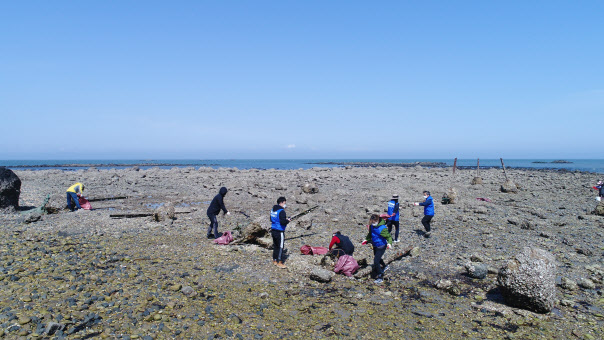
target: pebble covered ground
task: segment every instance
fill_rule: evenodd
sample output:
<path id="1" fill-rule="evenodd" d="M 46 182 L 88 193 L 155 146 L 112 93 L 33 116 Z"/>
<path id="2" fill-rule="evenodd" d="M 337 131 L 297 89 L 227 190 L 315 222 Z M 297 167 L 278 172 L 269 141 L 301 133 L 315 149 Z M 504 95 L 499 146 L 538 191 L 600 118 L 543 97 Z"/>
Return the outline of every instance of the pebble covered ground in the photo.
<path id="1" fill-rule="evenodd" d="M 21 211 L 0 213 L 0 336 L 8 338 L 123 339 L 252 339 L 311 338 L 371 339 L 375 338 L 566 339 L 604 339 L 604 298 L 602 291 L 604 268 L 604 217 L 590 214 L 596 204 L 591 186 L 599 177 L 590 173 L 528 170 L 508 170 L 508 177 L 521 187 L 517 193 L 502 193 L 500 188 L 505 179 L 500 169 L 481 170 L 482 184 L 470 185 L 476 174 L 470 170 L 457 171 L 454 177 L 450 168 L 346 168 L 295 170 L 252 170 L 193 168 L 59 171 L 16 171 L 22 182 Z M 310 269 L 320 266 L 321 256 L 301 256 L 299 249 L 304 244 L 327 247 L 334 229 L 350 236 L 356 246 L 355 259 L 372 258 L 370 247 L 360 246 L 369 214 L 383 211 L 393 193 L 401 195 L 401 243 L 395 243 L 394 250 L 415 247 L 413 254 L 391 263 L 384 282 L 376 286 L 370 278 L 351 279 L 339 274 L 326 284 L 309 279 Z M 497 290 L 497 270 L 527 245 L 550 251 L 558 259 L 556 309 L 544 315 L 506 306 Z M 286 196 L 289 216 L 319 204 L 319 208 L 292 223 L 286 231 L 287 271 L 271 265 L 271 250 L 252 244 L 219 246 L 206 239 L 206 206 L 222 185 L 230 189 L 224 201 L 232 215 L 219 217 L 220 229 L 237 231 L 255 221 L 268 228 L 268 213 L 278 196 Z M 52 194 L 50 206 L 64 207 L 65 189 L 76 181 L 85 182 L 87 198 L 129 196 L 125 199 L 92 202 L 94 211 L 65 211 L 32 218 L 27 209 L 40 205 L 46 194 Z M 422 190 L 430 190 L 437 203 L 431 238 L 424 238 L 420 221 L 423 211 L 411 204 L 422 199 Z M 176 219 L 157 222 L 151 217 L 112 219 L 111 214 L 150 213 L 174 206 Z M 489 275 L 481 280 L 467 277 L 464 263 L 481 261 L 489 267 Z M 455 204 L 440 205 L 440 198 L 452 186 L 459 194 Z M 317 193 L 304 193 L 305 183 L 317 188 Z"/>

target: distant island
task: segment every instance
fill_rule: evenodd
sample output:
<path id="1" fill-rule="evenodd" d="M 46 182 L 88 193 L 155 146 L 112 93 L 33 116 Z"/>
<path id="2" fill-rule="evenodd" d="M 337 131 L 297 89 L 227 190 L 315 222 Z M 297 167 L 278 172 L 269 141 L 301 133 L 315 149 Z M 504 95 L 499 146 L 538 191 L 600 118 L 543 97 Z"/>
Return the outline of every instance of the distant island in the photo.
<path id="1" fill-rule="evenodd" d="M 571 164 L 574 162 L 563 160 L 555 160 L 550 162 L 544 161 L 533 161 L 532 163 L 549 164 L 549 163 L 564 164 Z"/>

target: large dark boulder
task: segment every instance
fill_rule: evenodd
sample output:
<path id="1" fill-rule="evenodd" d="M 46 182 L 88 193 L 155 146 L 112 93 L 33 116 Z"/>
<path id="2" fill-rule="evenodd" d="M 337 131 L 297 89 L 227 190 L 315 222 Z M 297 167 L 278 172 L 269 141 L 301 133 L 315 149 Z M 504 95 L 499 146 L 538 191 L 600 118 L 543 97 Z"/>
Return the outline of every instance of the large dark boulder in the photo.
<path id="1" fill-rule="evenodd" d="M 510 261 L 499 271 L 498 280 L 498 284 L 506 303 L 512 306 L 542 313 L 550 312 L 553 308 L 556 292 L 556 285 L 555 281 L 556 271 L 556 262 L 554 256 L 550 253 L 542 249 L 525 247 L 523 251 Z"/>
<path id="2" fill-rule="evenodd" d="M 4 167 L 0 167 L 0 209 L 9 208 L 18 208 L 20 191 L 21 186 L 21 182 L 17 175 L 11 170 Z"/>

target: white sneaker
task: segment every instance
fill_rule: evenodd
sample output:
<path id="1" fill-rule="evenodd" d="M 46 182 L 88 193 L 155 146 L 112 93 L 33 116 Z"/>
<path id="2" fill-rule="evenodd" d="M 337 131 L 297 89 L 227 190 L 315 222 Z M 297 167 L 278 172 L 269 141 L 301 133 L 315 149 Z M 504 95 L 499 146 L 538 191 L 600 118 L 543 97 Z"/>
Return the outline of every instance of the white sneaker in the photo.
<path id="1" fill-rule="evenodd" d="M 397 239 L 398 240 L 394 240 L 395 243 L 397 243 L 401 241 Z"/>

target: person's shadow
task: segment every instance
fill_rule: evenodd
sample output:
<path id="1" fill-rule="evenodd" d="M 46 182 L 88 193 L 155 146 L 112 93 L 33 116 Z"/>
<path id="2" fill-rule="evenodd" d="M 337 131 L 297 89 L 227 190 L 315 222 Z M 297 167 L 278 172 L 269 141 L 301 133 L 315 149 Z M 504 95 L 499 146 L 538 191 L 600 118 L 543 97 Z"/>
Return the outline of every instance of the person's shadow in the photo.
<path id="1" fill-rule="evenodd" d="M 420 236 L 424 236 L 426 232 L 424 230 L 418 229 L 413 230 L 415 231 L 416 235 Z"/>

